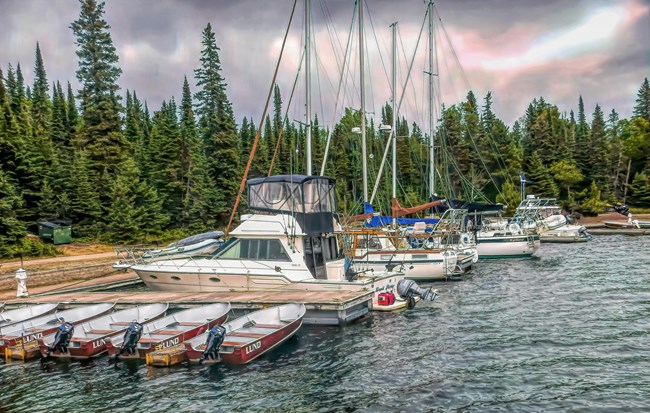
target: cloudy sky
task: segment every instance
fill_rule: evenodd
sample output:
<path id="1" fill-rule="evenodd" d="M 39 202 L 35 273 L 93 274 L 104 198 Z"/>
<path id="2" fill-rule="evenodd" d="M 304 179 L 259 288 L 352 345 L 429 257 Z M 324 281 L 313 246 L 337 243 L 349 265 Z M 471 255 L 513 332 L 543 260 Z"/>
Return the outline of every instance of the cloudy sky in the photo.
<path id="1" fill-rule="evenodd" d="M 577 107 L 578 96 L 582 95 L 589 114 L 598 102 L 607 114 L 613 107 L 624 117 L 630 116 L 638 88 L 645 77 L 650 76 L 650 0 L 438 0 L 436 7 L 440 19 L 435 26 L 440 100 L 448 105 L 462 100 L 470 87 L 481 98 L 492 90 L 495 113 L 510 124 L 520 116 L 533 98 L 541 96 L 566 112 Z M 202 30 L 209 21 L 215 30 L 229 95 L 238 119 L 249 115 L 259 120 L 294 0 L 157 0 L 107 0 L 105 17 L 109 24 L 123 72 L 120 82 L 122 89 L 135 89 L 140 97 L 148 101 L 150 109 L 157 109 L 162 101 L 174 95 L 178 100 L 184 74 L 191 78 L 198 63 Z M 367 58 L 367 111 L 375 111 L 390 98 L 390 23 L 399 22 L 399 91 L 406 90 L 402 112 L 411 119 L 426 124 L 426 28 L 417 50 L 416 45 L 427 7 L 422 0 L 367 0 L 365 23 Z M 77 63 L 74 40 L 69 24 L 78 17 L 79 3 L 73 0 L 0 0 L 0 68 L 20 62 L 27 82 L 32 83 L 35 44 L 40 42 L 49 80 L 71 81 L 78 87 L 74 74 Z M 313 110 L 326 124 L 333 120 L 343 51 L 346 47 L 355 3 L 351 0 L 312 0 L 314 41 L 316 51 L 313 66 Z M 303 3 L 299 0 L 278 80 L 286 103 L 300 62 L 304 14 Z M 341 100 L 345 106 L 359 107 L 357 39 L 355 35 Z M 301 76 L 289 117 L 300 120 L 304 113 L 304 81 Z M 413 55 L 414 59 L 411 81 L 405 84 L 407 67 Z"/>

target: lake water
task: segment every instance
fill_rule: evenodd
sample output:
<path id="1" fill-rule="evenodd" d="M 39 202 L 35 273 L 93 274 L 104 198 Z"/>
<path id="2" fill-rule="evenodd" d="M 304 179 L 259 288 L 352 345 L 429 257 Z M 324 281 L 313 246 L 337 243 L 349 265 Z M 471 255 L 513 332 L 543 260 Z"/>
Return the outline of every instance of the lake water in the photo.
<path id="1" fill-rule="evenodd" d="M 650 412 L 650 237 L 602 236 L 587 244 L 544 244 L 534 259 L 481 261 L 464 281 L 437 284 L 441 294 L 436 302 L 393 314 L 375 313 L 346 328 L 303 327 L 295 337 L 280 348 L 246 366 L 177 366 L 165 369 L 147 367 L 140 362 L 109 365 L 106 357 L 88 362 L 37 362 L 0 364 L 0 411 L 27 412 L 171 412 L 286 412 L 554 412 Z"/>

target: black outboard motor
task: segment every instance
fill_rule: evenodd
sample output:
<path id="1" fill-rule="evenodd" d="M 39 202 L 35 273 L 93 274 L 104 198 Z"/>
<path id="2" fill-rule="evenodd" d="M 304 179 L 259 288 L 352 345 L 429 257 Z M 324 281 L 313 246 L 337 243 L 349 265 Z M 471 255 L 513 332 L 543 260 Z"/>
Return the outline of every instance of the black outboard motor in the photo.
<path id="1" fill-rule="evenodd" d="M 143 326 L 139 323 L 137 321 L 133 321 L 130 326 L 126 330 L 124 336 L 122 345 L 116 354 L 115 359 L 124 352 L 127 351 L 131 355 L 135 354 L 135 349 L 139 340 L 140 340 L 143 330 Z"/>
<path id="2" fill-rule="evenodd" d="M 203 363 L 204 359 L 213 359 L 213 360 L 218 358 L 218 352 L 222 343 L 223 343 L 226 333 L 226 329 L 220 325 L 215 325 L 209 332 L 206 341 L 205 346 L 205 350 L 200 358 L 199 363 Z"/>
<path id="3" fill-rule="evenodd" d="M 48 349 L 46 353 L 46 357 L 49 357 L 50 354 L 58 350 L 62 353 L 67 353 L 68 349 L 67 349 L 74 332 L 74 327 L 71 323 L 67 322 L 63 322 L 59 327 L 56 332 L 55 338 L 52 344 Z"/>
<path id="4" fill-rule="evenodd" d="M 588 239 L 592 239 L 593 237 L 587 230 L 585 227 L 580 227 L 582 228 L 578 229 L 578 233 L 583 237 Z"/>
<path id="5" fill-rule="evenodd" d="M 434 301 L 438 295 L 437 290 L 434 290 L 430 287 L 425 289 L 420 287 L 412 280 L 403 279 L 398 282 L 397 287 L 397 292 L 403 299 L 407 300 L 408 308 L 413 308 L 415 305 L 415 297 L 417 296 L 426 301 Z"/>

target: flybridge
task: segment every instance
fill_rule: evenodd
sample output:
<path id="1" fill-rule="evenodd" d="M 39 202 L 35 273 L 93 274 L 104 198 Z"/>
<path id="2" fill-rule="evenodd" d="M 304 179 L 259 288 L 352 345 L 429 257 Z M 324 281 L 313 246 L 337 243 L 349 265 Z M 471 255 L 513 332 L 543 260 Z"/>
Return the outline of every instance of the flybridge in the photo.
<path id="1" fill-rule="evenodd" d="M 262 178 L 248 179 L 248 205 L 251 210 L 265 212 L 294 215 L 306 234 L 315 234 L 333 232 L 334 228 L 334 218 L 338 211 L 334 179 L 328 177 L 299 175 L 279 175 Z"/>

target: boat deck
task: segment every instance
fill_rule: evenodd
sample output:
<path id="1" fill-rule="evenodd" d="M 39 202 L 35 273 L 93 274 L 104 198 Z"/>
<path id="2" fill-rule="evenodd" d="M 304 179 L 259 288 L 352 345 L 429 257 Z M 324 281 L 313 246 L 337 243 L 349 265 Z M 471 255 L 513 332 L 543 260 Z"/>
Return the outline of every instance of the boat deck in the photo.
<path id="1" fill-rule="evenodd" d="M 243 313 L 273 306 L 291 303 L 304 303 L 307 311 L 303 320 L 303 324 L 334 325 L 343 326 L 367 314 L 370 310 L 373 293 L 369 291 L 362 292 L 340 291 L 253 291 L 249 292 L 100 292 L 66 293 L 32 297 L 21 299 L 8 300 L 6 304 L 8 308 L 29 305 L 47 303 L 61 303 L 61 308 L 69 308 L 85 305 L 101 303 L 116 303 L 116 310 L 137 305 L 156 303 L 169 303 L 170 308 L 184 308 L 200 306 L 220 302 L 230 302 L 233 310 L 239 310 Z"/>

